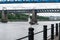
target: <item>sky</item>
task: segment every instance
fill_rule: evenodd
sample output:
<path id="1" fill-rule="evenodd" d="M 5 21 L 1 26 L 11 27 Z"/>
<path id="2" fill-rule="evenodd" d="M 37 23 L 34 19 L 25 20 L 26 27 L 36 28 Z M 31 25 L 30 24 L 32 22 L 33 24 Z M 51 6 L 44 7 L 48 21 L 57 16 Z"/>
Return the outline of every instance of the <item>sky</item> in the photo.
<path id="1" fill-rule="evenodd" d="M 17 3 L 13 4 L 0 4 L 0 10 L 4 9 L 2 8 L 5 7 L 5 9 L 9 10 L 9 9 L 13 10 L 13 9 L 17 10 L 15 9 L 46 9 L 55 8 L 60 9 L 60 3 L 20 3 L 16 4 Z M 38 15 L 43 16 L 60 16 L 60 13 L 38 13 Z"/>

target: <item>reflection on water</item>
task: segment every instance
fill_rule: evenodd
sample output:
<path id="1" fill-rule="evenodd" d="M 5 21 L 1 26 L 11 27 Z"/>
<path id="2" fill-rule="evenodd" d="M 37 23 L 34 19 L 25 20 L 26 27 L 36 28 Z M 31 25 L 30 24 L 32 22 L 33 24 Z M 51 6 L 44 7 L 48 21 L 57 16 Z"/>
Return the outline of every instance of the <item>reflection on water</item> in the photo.
<path id="1" fill-rule="evenodd" d="M 28 28 L 31 27 L 29 23 L 27 22 L 9 22 L 7 23 L 0 23 L 0 40 L 16 40 L 17 39 L 25 36 L 28 35 Z M 34 32 L 35 33 L 40 31 L 43 30 L 43 25 L 47 25 L 49 29 L 51 25 L 52 24 L 59 23 L 59 21 L 43 21 L 45 22 L 41 21 L 37 23 L 39 23 L 39 25 L 33 25 L 32 27 L 35 29 Z M 39 39 L 43 40 L 42 36 L 43 38 L 43 33 L 42 33 L 35 35 L 34 40 L 41 40 Z M 48 37 L 50 35 L 50 31 L 48 31 Z M 24 40 L 28 40 L 26 39 L 28 38 L 24 39 Z"/>

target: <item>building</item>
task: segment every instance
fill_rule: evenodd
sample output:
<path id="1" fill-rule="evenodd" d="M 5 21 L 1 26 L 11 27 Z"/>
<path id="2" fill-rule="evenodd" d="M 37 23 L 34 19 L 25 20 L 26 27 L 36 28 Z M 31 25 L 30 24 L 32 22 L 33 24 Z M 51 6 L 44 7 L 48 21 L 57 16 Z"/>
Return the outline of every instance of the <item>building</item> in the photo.
<path id="1" fill-rule="evenodd" d="M 60 16 L 50 16 L 49 19 L 51 21 L 59 21 L 60 20 Z"/>

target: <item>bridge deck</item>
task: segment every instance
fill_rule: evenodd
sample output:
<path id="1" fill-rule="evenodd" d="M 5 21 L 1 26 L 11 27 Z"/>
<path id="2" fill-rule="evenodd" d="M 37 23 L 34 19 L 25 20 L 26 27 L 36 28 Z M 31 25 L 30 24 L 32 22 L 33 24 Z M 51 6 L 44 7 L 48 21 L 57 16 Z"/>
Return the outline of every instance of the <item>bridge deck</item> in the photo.
<path id="1" fill-rule="evenodd" d="M 5 10 L 9 13 L 12 13 L 10 12 L 15 13 L 32 13 L 32 11 L 36 12 L 37 13 L 60 13 L 60 9 L 21 9 L 17 10 L 19 9 L 13 10 L 7 10 L 9 9 Z M 1 13 L 3 11 L 1 10 L 0 10 Z"/>

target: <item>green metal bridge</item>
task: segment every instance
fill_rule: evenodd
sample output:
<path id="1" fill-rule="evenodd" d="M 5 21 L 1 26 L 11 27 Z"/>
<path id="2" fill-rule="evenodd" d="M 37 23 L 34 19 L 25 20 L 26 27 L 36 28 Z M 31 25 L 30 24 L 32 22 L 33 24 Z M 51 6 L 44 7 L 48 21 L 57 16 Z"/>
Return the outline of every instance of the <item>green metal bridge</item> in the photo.
<path id="1" fill-rule="evenodd" d="M 32 11 L 35 11 L 37 13 L 60 13 L 60 9 L 19 9 L 21 10 L 17 9 L 15 10 L 6 10 L 4 11 L 15 13 L 15 12 L 24 13 L 32 13 Z M 3 11 L 1 10 L 0 10 L 1 13 Z"/>

